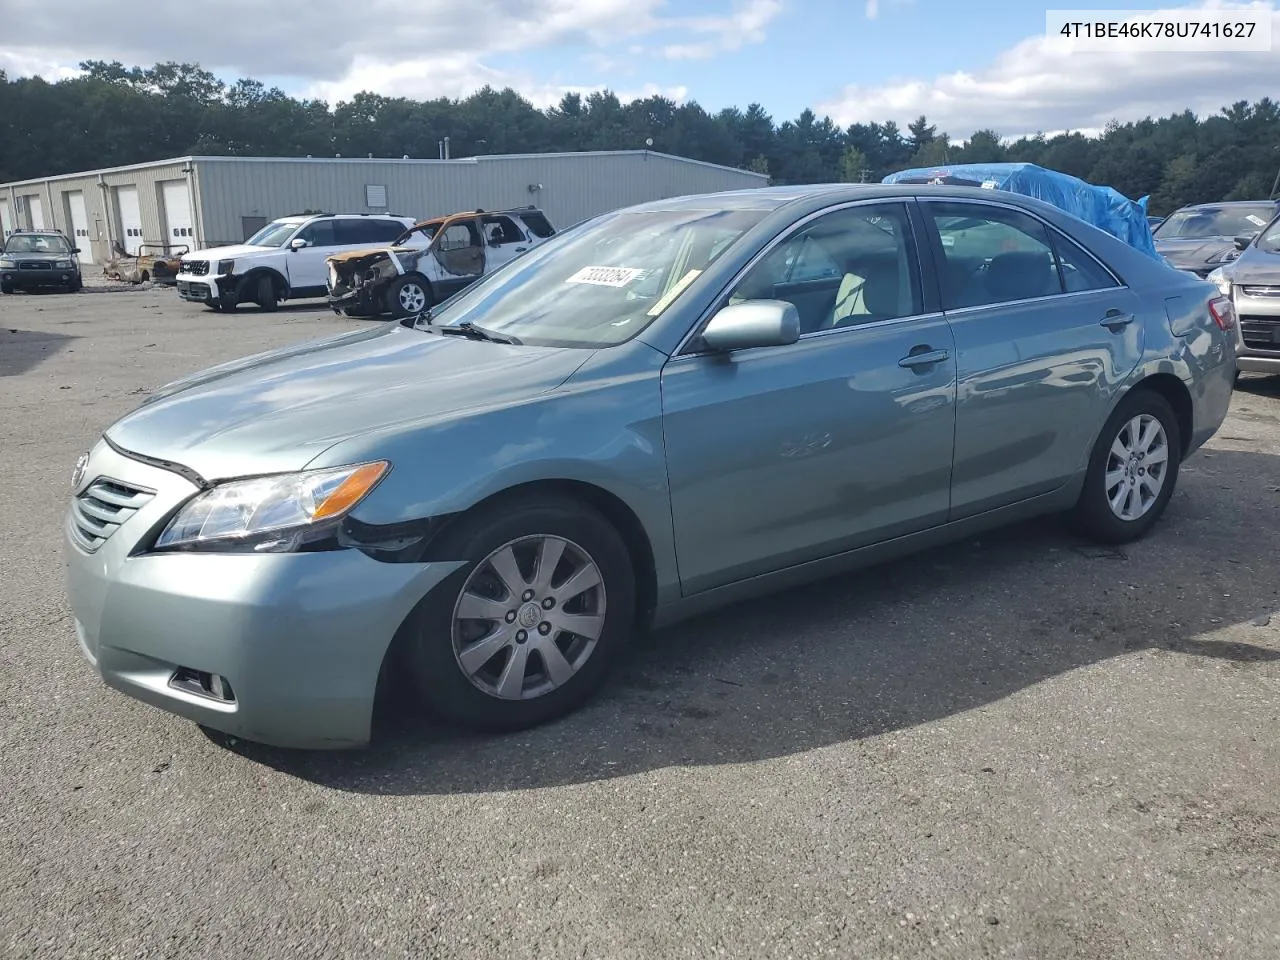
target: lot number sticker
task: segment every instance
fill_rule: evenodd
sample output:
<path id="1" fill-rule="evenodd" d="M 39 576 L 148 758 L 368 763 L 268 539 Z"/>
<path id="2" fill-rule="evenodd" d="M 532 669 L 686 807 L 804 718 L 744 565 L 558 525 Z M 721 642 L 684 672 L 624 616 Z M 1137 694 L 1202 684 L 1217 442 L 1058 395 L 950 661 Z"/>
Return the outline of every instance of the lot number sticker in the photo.
<path id="1" fill-rule="evenodd" d="M 595 266 L 585 267 L 566 279 L 565 283 L 578 284 L 586 284 L 613 287 L 623 287 L 638 277 L 644 271 L 634 268 Z"/>

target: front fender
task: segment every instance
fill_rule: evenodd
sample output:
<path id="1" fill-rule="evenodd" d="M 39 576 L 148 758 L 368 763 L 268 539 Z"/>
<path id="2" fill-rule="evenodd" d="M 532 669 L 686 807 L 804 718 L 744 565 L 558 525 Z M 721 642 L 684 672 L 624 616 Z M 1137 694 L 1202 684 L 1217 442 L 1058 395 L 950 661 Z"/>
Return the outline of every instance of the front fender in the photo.
<path id="1" fill-rule="evenodd" d="M 463 513 L 496 494 L 530 483 L 564 481 L 588 484 L 613 496 L 631 510 L 646 533 L 656 566 L 659 601 L 679 594 L 661 419 L 660 371 L 666 357 L 637 340 L 595 353 L 567 381 L 556 388 L 522 400 L 452 413 L 405 427 L 376 431 L 337 443 L 308 466 L 317 467 L 381 458 L 392 462 L 392 470 L 369 497 L 352 512 L 353 520 L 372 525 L 396 525 Z"/>

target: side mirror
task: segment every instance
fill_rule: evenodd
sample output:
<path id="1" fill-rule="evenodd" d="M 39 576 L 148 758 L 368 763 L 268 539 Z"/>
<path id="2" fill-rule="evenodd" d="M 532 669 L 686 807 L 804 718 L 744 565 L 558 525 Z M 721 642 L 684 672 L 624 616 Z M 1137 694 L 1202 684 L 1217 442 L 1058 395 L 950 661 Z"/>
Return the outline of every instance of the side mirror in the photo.
<path id="1" fill-rule="evenodd" d="M 714 351 L 730 351 L 755 347 L 788 345 L 797 342 L 800 333 L 798 312 L 792 303 L 776 300 L 753 300 L 727 306 L 713 316 L 701 336 L 701 342 Z"/>
<path id="2" fill-rule="evenodd" d="M 1247 234 L 1234 237 L 1234 245 L 1236 249 L 1242 251 L 1247 248 L 1257 235 L 1258 234 Z"/>
<path id="3" fill-rule="evenodd" d="M 77 254 L 81 252 L 81 248 L 77 247 L 73 247 L 70 251 L 74 254 Z"/>
<path id="4" fill-rule="evenodd" d="M 297 251 L 310 245 L 306 239 L 300 238 L 294 238 L 289 245 L 292 251 Z"/>

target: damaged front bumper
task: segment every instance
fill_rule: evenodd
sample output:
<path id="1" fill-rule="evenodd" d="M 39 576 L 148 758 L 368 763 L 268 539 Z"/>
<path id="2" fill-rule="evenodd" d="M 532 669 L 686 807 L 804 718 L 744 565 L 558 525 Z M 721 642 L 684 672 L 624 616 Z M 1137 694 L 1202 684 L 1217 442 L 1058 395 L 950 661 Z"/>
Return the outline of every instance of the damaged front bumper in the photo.
<path id="1" fill-rule="evenodd" d="M 378 315 L 387 311 L 386 296 L 391 283 L 401 272 L 398 261 L 386 252 L 379 252 L 341 260 L 331 259 L 328 266 L 327 287 L 329 304 L 334 313 L 367 316 Z"/>

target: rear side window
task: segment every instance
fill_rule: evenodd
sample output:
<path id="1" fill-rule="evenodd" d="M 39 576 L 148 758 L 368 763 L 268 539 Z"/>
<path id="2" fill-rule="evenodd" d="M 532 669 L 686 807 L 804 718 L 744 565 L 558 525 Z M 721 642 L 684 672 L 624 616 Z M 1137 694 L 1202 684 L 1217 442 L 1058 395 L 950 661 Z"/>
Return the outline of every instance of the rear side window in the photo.
<path id="1" fill-rule="evenodd" d="M 1063 285 L 1066 291 L 1072 293 L 1115 288 L 1119 285 L 1113 276 L 1079 245 L 1061 233 L 1054 231 L 1052 235 L 1052 242 L 1059 260 Z"/>
<path id="2" fill-rule="evenodd" d="M 342 245 L 389 242 L 397 237 L 404 229 L 401 223 L 380 218 L 356 219 L 352 218 L 335 220 L 337 244 Z"/>
<path id="3" fill-rule="evenodd" d="M 483 222 L 486 236 L 492 242 L 501 245 L 524 242 L 525 238 L 516 225 L 509 217 L 486 217 Z"/>
<path id="4" fill-rule="evenodd" d="M 548 220 L 541 212 L 532 211 L 520 214 L 520 218 L 532 234 L 539 238 L 546 238 L 552 236 L 555 232 Z"/>

